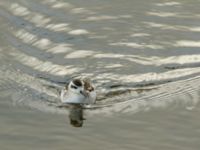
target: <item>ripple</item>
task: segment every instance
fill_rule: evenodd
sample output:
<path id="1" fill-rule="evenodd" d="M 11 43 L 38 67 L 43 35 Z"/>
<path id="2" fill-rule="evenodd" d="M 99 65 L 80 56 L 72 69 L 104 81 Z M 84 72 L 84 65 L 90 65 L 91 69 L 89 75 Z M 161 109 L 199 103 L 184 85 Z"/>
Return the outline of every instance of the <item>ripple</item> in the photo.
<path id="1" fill-rule="evenodd" d="M 89 114 L 105 113 L 109 114 L 146 111 L 152 109 L 180 106 L 192 108 L 198 103 L 199 91 L 199 77 L 200 70 L 199 66 L 200 62 L 200 57 L 198 52 L 199 44 L 198 36 L 199 28 L 198 15 L 190 10 L 186 3 L 174 2 L 146 3 L 141 5 L 138 1 L 138 6 L 133 12 L 133 7 L 127 6 L 133 2 L 128 2 L 120 11 L 115 7 L 111 8 L 107 6 L 107 2 L 101 2 L 101 6 L 97 6 L 91 2 L 86 4 L 77 4 L 77 2 L 65 2 L 61 0 L 53 0 L 35 1 L 26 2 L 22 0 L 16 2 L 3 1 L 0 3 L 1 27 L 1 45 L 0 51 L 1 65 L 1 85 L 0 90 L 10 92 L 16 104 L 22 104 L 48 112 L 59 111 L 66 113 L 63 109 L 58 109 L 56 106 L 59 102 L 58 94 L 61 87 L 74 76 L 90 76 L 94 81 L 98 91 L 98 98 L 97 105 L 88 109 Z M 138 11 L 141 13 L 134 13 Z"/>

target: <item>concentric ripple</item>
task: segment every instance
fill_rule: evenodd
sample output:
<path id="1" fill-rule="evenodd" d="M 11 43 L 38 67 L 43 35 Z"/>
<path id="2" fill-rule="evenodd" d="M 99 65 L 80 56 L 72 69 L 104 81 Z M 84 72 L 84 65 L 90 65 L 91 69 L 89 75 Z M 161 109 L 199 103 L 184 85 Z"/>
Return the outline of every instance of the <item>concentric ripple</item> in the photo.
<path id="1" fill-rule="evenodd" d="M 98 94 L 97 104 L 87 108 L 87 112 L 92 115 L 101 113 L 112 114 L 117 112 L 124 113 L 131 113 L 153 109 L 172 107 L 183 107 L 191 109 L 199 102 L 200 92 L 200 59 L 199 46 L 200 48 L 199 34 L 200 28 L 198 19 L 200 18 L 198 9 L 191 13 L 189 8 L 193 7 L 185 2 L 168 2 L 154 3 L 150 2 L 142 3 L 138 1 L 136 5 L 132 5 L 132 1 L 128 1 L 121 7 L 114 7 L 110 9 L 109 3 L 105 1 L 99 2 L 98 6 L 93 2 L 86 1 L 83 5 L 71 0 L 66 2 L 61 0 L 57 1 L 53 0 L 34 1 L 28 0 L 9 1 L 3 0 L 0 3 L 0 38 L 1 42 L 0 49 L 0 86 L 1 96 L 11 96 L 14 104 L 27 106 L 48 112 L 66 113 L 66 110 L 55 107 L 59 104 L 59 93 L 64 84 L 74 77 L 83 76 L 90 77 L 96 86 Z M 119 2 L 113 5 L 119 5 Z"/>

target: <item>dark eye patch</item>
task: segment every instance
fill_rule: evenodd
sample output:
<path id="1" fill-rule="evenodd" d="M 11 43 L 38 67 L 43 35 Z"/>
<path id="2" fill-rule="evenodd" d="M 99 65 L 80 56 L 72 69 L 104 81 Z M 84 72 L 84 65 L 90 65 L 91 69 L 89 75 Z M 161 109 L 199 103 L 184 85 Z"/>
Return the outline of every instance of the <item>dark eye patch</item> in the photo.
<path id="1" fill-rule="evenodd" d="M 75 79 L 71 82 L 73 82 L 73 84 L 79 87 L 82 86 L 82 83 L 80 79 Z"/>
<path id="2" fill-rule="evenodd" d="M 71 88 L 77 89 L 77 87 L 73 85 L 71 85 Z"/>

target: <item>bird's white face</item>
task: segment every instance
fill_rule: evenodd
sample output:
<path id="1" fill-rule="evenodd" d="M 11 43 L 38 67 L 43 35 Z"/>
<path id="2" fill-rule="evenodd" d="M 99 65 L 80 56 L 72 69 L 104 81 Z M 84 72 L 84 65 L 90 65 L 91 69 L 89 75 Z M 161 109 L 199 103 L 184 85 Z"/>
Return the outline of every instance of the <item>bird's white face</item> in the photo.
<path id="1" fill-rule="evenodd" d="M 78 79 L 74 79 L 68 84 L 66 89 L 61 91 L 61 102 L 66 103 L 72 103 L 81 104 L 79 103 L 91 104 L 95 103 L 96 97 L 96 92 L 94 88 L 91 84 L 90 82 L 86 82 L 85 80 Z"/>
<path id="2" fill-rule="evenodd" d="M 73 82 L 72 80 L 68 86 L 69 93 L 70 92 L 71 92 L 76 95 L 82 97 L 84 96 L 85 97 L 89 96 L 88 95 L 85 90 L 84 87 L 83 83 L 81 81 L 73 80 Z"/>

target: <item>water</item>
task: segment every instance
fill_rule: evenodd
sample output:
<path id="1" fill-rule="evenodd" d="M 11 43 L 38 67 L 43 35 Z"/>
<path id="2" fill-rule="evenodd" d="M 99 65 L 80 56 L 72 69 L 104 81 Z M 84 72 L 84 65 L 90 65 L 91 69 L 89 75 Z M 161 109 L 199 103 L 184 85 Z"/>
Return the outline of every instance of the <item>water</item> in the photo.
<path id="1" fill-rule="evenodd" d="M 0 5 L 0 67 L 0 110 L 1 118 L 0 144 L 3 149 L 86 149 L 136 149 L 140 150 L 167 149 L 194 150 L 199 149 L 200 132 L 199 127 L 200 122 L 198 118 L 199 114 L 200 86 L 200 45 L 199 36 L 200 28 L 199 1 L 163 1 L 159 0 L 141 1 L 99 1 L 85 0 L 83 4 L 80 0 L 61 1 L 47 0 L 40 1 L 22 0 L 1 0 Z M 63 85 L 74 77 L 89 76 L 95 84 L 98 94 L 97 104 L 83 111 L 86 119 L 82 128 L 74 128 L 69 124 L 68 115 L 68 110 L 56 107 L 59 103 L 59 92 Z"/>

